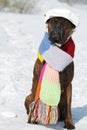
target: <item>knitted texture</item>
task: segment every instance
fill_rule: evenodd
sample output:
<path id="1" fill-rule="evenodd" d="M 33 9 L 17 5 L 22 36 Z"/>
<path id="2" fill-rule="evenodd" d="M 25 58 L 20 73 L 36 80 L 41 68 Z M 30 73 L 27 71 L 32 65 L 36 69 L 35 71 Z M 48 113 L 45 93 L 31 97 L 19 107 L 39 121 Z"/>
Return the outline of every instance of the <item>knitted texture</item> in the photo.
<path id="1" fill-rule="evenodd" d="M 43 77 L 41 87 L 40 94 L 40 98 L 45 104 L 53 106 L 57 106 L 60 100 L 60 96 L 61 92 L 59 78 L 59 73 L 53 69 L 52 69 L 47 63 L 45 68 Z"/>
<path id="2" fill-rule="evenodd" d="M 37 120 L 39 123 L 47 125 L 48 124 L 56 124 L 58 120 L 58 111 L 57 107 L 53 106 L 51 106 L 44 104 L 40 99 L 39 101 L 38 114 L 38 120 Z"/>
<path id="3" fill-rule="evenodd" d="M 40 96 L 40 92 L 42 81 L 43 76 L 46 65 L 47 64 L 44 64 L 42 69 L 40 75 L 37 87 L 36 95 L 35 96 L 35 100 L 39 100 L 38 99 Z"/>
<path id="4" fill-rule="evenodd" d="M 47 125 L 48 124 L 56 124 L 58 120 L 58 107 L 57 107 L 60 100 L 61 90 L 60 86 L 59 73 L 52 68 L 46 63 L 43 66 L 43 67 L 41 71 L 39 80 L 36 93 L 35 101 L 33 106 L 33 110 L 32 111 L 31 110 L 29 116 L 30 114 L 29 120 L 31 120 L 30 122 L 34 123 L 35 122 Z M 30 111 L 32 107 L 32 103 L 30 106 Z"/>
<path id="5" fill-rule="evenodd" d="M 51 106 L 44 103 L 39 99 L 37 100 L 36 101 L 31 103 L 29 107 L 30 108 L 29 119 L 28 117 L 28 122 L 34 123 L 38 123 L 46 125 L 51 124 L 56 124 L 58 121 L 58 116 L 59 118 L 58 111 L 58 107 L 54 106 Z"/>
<path id="6" fill-rule="evenodd" d="M 35 100 L 37 100 L 39 97 L 45 104 L 53 106 L 57 106 L 60 100 L 61 91 L 60 87 L 59 74 L 58 72 L 53 69 L 46 63 L 45 63 L 42 69 L 39 80 L 37 88 Z"/>
<path id="7" fill-rule="evenodd" d="M 73 41 L 70 37 L 69 40 L 60 48 L 58 47 L 49 40 L 48 33 L 46 32 L 44 37 L 39 47 L 38 56 L 38 57 L 42 63 L 44 59 L 53 69 L 54 69 L 60 72 L 61 71 L 71 63 L 73 59 L 72 59 L 74 55 L 75 46 Z"/>

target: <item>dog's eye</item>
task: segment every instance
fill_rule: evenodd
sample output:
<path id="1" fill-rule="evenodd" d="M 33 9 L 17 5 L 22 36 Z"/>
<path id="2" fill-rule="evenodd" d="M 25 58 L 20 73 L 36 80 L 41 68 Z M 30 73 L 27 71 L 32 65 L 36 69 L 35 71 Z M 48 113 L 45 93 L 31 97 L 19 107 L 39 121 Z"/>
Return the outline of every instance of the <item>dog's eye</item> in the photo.
<path id="1" fill-rule="evenodd" d="M 69 22 L 65 21 L 63 21 L 62 24 L 63 28 L 66 30 L 71 27 Z"/>
<path id="2" fill-rule="evenodd" d="M 71 23 L 69 21 L 65 21 L 63 24 L 64 27 L 67 28 L 72 27 Z"/>
<path id="3" fill-rule="evenodd" d="M 66 31 L 69 27 L 67 25 L 64 25 L 63 27 Z"/>

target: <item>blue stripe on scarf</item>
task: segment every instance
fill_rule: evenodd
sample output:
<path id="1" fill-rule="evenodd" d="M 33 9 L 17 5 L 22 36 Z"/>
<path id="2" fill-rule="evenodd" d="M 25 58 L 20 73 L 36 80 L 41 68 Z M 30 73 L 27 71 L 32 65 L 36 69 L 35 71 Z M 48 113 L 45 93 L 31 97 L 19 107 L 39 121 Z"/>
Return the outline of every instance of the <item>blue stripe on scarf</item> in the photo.
<path id="1" fill-rule="evenodd" d="M 49 39 L 48 34 L 46 31 L 43 39 L 39 47 L 39 51 L 41 55 L 42 54 L 47 50 L 48 50 L 50 46 L 52 43 Z"/>

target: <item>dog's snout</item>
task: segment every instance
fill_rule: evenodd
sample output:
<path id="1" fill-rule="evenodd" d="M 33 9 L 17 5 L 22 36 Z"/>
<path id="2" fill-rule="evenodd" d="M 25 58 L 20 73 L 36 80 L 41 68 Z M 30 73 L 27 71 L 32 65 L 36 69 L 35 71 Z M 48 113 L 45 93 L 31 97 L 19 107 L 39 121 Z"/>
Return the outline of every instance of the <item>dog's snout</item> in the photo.
<path id="1" fill-rule="evenodd" d="M 49 38 L 52 42 L 56 42 L 63 43 L 64 31 L 64 29 L 62 25 L 58 24 L 54 24 L 51 29 L 49 33 Z"/>
<path id="2" fill-rule="evenodd" d="M 59 24 L 60 25 L 56 25 L 57 33 L 59 36 L 59 40 L 62 40 L 64 31 L 63 27 Z"/>

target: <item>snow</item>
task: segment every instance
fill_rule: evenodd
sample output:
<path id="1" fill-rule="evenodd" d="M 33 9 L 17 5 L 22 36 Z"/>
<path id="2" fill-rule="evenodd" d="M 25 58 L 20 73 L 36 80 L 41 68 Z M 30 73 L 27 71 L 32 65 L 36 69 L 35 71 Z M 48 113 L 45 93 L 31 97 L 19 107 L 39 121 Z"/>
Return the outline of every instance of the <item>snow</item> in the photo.
<path id="1" fill-rule="evenodd" d="M 32 81 L 32 73 L 35 60 L 37 56 L 37 50 L 44 33 L 45 29 L 45 26 L 43 18 L 43 12 L 50 8 L 60 6 L 60 3 L 55 3 L 58 1 L 54 0 L 53 4 L 51 1 L 48 7 L 48 5 L 49 1 L 42 0 L 42 2 L 37 5 L 37 6 L 41 11 L 42 12 L 37 15 L 33 14 L 26 14 L 28 15 L 23 14 L 1 13 L 0 14 L 0 130 L 16 130 L 14 129 L 21 130 L 41 130 L 39 129 L 45 130 L 49 129 L 47 130 L 56 129 L 61 130 L 65 129 L 63 127 L 64 123 L 60 121 L 57 125 L 53 126 L 48 126 L 27 124 L 27 116 L 24 104 L 25 97 L 30 93 Z M 87 50 L 87 38 L 86 33 L 87 15 L 85 15 L 87 11 L 87 6 L 85 6 L 77 5 L 73 7 L 69 7 L 64 4 L 64 7 L 70 8 L 72 10 L 77 14 L 80 20 L 80 22 L 79 26 L 73 36 L 73 38 L 76 44 L 76 49 L 74 61 L 75 63 L 75 75 L 73 81 L 73 85 L 72 106 L 72 112 L 73 120 L 75 124 L 77 130 L 87 129 L 87 87 L 86 89 L 87 83 Z M 43 1 L 44 1 L 43 6 L 41 6 Z M 63 3 L 61 6 L 62 7 Z"/>

